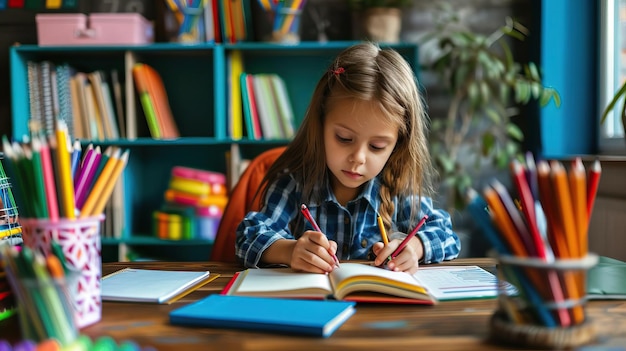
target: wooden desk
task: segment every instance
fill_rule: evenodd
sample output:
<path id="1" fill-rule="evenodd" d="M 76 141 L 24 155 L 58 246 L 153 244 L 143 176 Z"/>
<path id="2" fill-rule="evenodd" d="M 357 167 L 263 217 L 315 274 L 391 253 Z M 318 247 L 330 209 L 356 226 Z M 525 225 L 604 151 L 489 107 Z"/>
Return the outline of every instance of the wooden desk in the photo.
<path id="1" fill-rule="evenodd" d="M 93 337 L 108 335 L 118 340 L 133 339 L 143 346 L 152 346 L 159 350 L 306 350 L 314 349 L 333 350 L 387 350 L 392 347 L 401 350 L 511 350 L 515 348 L 492 343 L 487 339 L 489 330 L 488 322 L 497 304 L 496 299 L 444 302 L 435 306 L 405 305 L 357 305 L 357 312 L 328 339 L 225 329 L 197 328 L 173 326 L 168 323 L 168 312 L 174 309 L 212 293 L 219 293 L 236 271 L 244 269 L 237 265 L 218 263 L 123 262 L 119 263 L 104 263 L 103 276 L 125 267 L 182 270 L 208 270 L 213 273 L 219 273 L 220 277 L 172 305 L 141 304 L 104 302 L 102 321 L 81 331 Z M 596 345 L 609 346 L 626 345 L 626 301 L 594 301 L 589 303 L 587 310 L 589 317 L 598 327 L 598 341 Z M 477 264 L 490 270 L 494 267 L 492 259 L 459 259 L 446 264 Z"/>

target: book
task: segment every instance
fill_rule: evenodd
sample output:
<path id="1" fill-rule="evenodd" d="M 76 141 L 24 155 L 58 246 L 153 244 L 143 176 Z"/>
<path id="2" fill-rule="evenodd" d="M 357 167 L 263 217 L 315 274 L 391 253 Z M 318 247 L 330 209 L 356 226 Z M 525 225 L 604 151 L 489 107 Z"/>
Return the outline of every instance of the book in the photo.
<path id="1" fill-rule="evenodd" d="M 121 139 L 126 137 L 126 127 L 124 110 L 124 106 L 122 94 L 122 87 L 118 73 L 117 69 L 113 69 L 111 72 L 111 82 L 113 93 L 114 102 L 115 108 L 115 113 L 117 117 L 117 121 L 120 135 Z"/>
<path id="2" fill-rule="evenodd" d="M 271 85 L 267 74 L 255 74 L 252 78 L 252 82 L 254 93 L 253 93 L 261 128 L 262 134 L 264 139 L 279 139 L 283 138 L 282 128 L 279 119 L 277 107 L 274 104 Z"/>
<path id="3" fill-rule="evenodd" d="M 174 310 L 170 312 L 169 316 L 171 324 L 193 326 L 257 330 L 281 333 L 300 334 L 327 337 L 331 335 L 348 319 L 355 313 L 355 302 L 284 299 L 253 297 L 229 296 L 214 294 L 203 299 Z"/>
<path id="4" fill-rule="evenodd" d="M 283 79 L 277 74 L 268 75 L 274 98 L 275 104 L 277 107 L 277 115 L 285 139 L 291 139 L 294 135 L 295 131 L 294 126 L 294 118 L 295 120 L 293 109 L 290 102 L 286 85 Z"/>
<path id="5" fill-rule="evenodd" d="M 156 115 L 159 128 L 164 139 L 171 139 L 181 137 L 170 106 L 166 89 L 161 77 L 159 73 L 152 67 L 146 64 L 141 65 L 147 84 L 147 90 L 154 105 Z"/>
<path id="6" fill-rule="evenodd" d="M 254 93 L 251 80 L 252 76 L 243 72 L 240 76 L 240 81 L 242 96 L 244 118 L 248 140 L 260 140 L 262 137 L 258 116 L 254 99 Z"/>
<path id="7" fill-rule="evenodd" d="M 119 139 L 119 132 L 117 126 L 116 118 L 113 110 L 109 86 L 102 71 L 95 71 L 87 74 L 88 79 L 91 84 L 94 101 L 94 107 L 97 114 L 100 118 L 98 123 L 101 128 L 101 132 L 104 140 Z"/>
<path id="8" fill-rule="evenodd" d="M 241 51 L 237 50 L 232 50 L 228 56 L 229 89 L 227 93 L 229 102 L 228 106 L 229 136 L 233 139 L 237 140 L 242 138 L 243 132 L 243 121 L 242 98 L 242 90 L 240 77 L 244 69 L 243 56 Z"/>
<path id="9" fill-rule="evenodd" d="M 218 277 L 218 274 L 212 274 L 208 271 L 175 271 L 125 268 L 102 278 L 101 287 L 101 295 L 102 301 L 140 302 L 164 304 L 168 304 L 174 302 L 193 291 Z"/>
<path id="10" fill-rule="evenodd" d="M 162 138 L 162 130 L 159 123 L 155 104 L 149 90 L 148 81 L 144 63 L 136 63 L 133 67 L 132 72 L 136 88 L 144 113 L 150 134 L 152 138 L 157 139 Z"/>
<path id="11" fill-rule="evenodd" d="M 626 263 L 606 256 L 600 256 L 598 263 L 587 272 L 586 283 L 587 299 L 593 300 L 612 299 L 622 300 L 626 298 Z"/>
<path id="12" fill-rule="evenodd" d="M 136 139 L 138 135 L 137 131 L 137 127 L 135 99 L 135 85 L 133 75 L 133 67 L 137 62 L 135 53 L 131 51 L 126 51 L 124 55 L 124 63 L 125 61 L 124 69 L 125 85 L 124 89 L 125 97 L 125 103 L 126 133 L 126 138 L 130 140 Z"/>
<path id="13" fill-rule="evenodd" d="M 329 298 L 339 300 L 362 302 L 419 304 L 434 305 L 437 301 L 496 297 L 498 293 L 498 284 L 496 276 L 478 266 L 422 266 L 414 276 L 404 272 L 396 272 L 362 263 L 342 263 L 341 266 L 327 275 L 321 274 L 296 272 L 288 268 L 248 269 L 237 274 L 223 292 L 227 295 L 317 299 Z"/>
<path id="14" fill-rule="evenodd" d="M 263 137 L 261 125 L 259 118 L 254 89 L 254 78 L 252 74 L 245 74 L 245 89 L 247 90 L 248 100 L 250 112 L 250 123 L 252 124 L 254 133 L 254 138 L 258 140 L 262 139 Z"/>

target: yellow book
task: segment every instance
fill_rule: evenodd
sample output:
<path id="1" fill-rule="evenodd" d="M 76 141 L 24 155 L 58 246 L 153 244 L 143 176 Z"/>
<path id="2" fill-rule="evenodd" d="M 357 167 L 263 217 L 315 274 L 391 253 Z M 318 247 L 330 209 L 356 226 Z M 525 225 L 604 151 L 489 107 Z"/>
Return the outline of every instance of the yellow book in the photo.
<path id="1" fill-rule="evenodd" d="M 229 103 L 229 116 L 230 120 L 229 125 L 231 138 L 236 140 L 242 138 L 243 134 L 243 105 L 242 101 L 240 77 L 244 70 L 242 53 L 238 50 L 233 50 L 230 54 L 229 59 L 230 63 L 229 82 L 230 80 Z"/>

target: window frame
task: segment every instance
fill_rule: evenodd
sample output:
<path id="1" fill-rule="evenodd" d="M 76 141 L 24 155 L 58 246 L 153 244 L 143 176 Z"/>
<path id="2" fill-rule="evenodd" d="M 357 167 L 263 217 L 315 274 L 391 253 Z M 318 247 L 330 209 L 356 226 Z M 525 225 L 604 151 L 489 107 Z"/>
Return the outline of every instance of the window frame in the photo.
<path id="1" fill-rule="evenodd" d="M 625 49 L 620 44 L 623 39 L 620 26 L 620 6 L 626 7 L 626 1 L 622 0 L 600 0 L 599 37 L 599 48 L 598 75 L 599 79 L 598 86 L 598 119 L 602 115 L 603 111 L 619 88 L 621 82 L 615 72 L 626 67 L 620 67 L 621 51 Z M 598 149 L 600 154 L 617 155 L 622 155 L 626 154 L 625 146 L 626 142 L 619 116 L 621 103 L 618 103 L 618 106 L 607 116 L 607 120 L 600 126 L 598 136 Z"/>

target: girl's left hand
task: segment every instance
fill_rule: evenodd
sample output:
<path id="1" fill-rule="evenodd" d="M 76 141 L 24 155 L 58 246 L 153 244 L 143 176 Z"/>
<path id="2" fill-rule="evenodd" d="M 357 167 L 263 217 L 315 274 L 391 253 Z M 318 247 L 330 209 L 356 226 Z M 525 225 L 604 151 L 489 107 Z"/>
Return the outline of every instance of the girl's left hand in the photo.
<path id="1" fill-rule="evenodd" d="M 403 271 L 413 275 L 419 269 L 419 261 L 423 255 L 423 247 L 421 241 L 418 237 L 413 237 L 400 253 L 393 259 L 387 262 L 387 268 L 394 271 Z M 388 257 L 395 251 L 402 241 L 398 239 L 394 239 L 386 246 L 381 242 L 375 243 L 373 247 L 373 253 L 377 256 L 373 263 L 377 266 L 380 266 L 386 262 Z"/>

